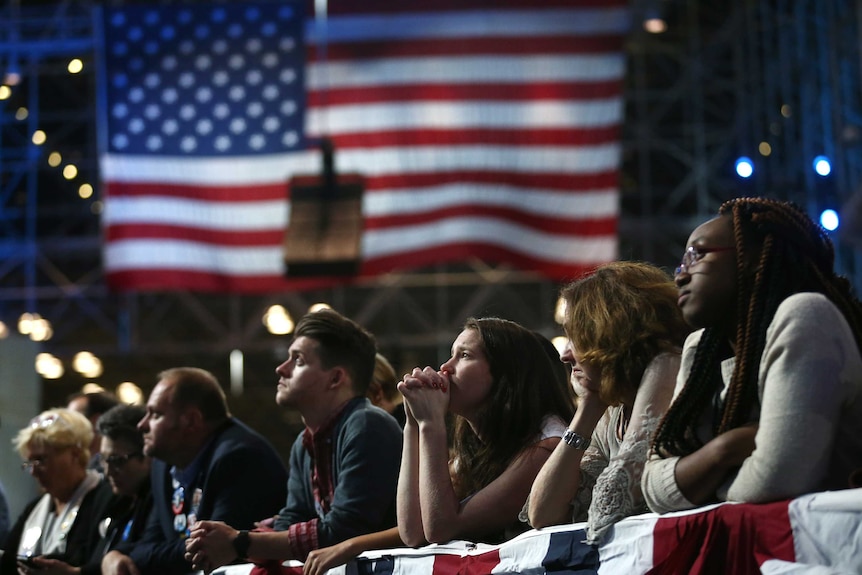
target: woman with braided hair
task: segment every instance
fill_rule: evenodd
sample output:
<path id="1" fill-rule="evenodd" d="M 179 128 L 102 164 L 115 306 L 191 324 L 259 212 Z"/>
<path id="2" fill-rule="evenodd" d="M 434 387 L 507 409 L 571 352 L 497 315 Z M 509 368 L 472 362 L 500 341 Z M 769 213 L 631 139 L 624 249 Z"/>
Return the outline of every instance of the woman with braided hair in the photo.
<path id="1" fill-rule="evenodd" d="M 694 229 L 674 278 L 679 290 L 678 303 L 687 322 L 697 330 L 685 342 L 675 397 L 656 434 L 641 484 L 649 507 L 658 512 L 686 509 L 717 501 L 768 502 L 816 491 L 847 487 L 851 471 L 862 465 L 862 304 L 852 295 L 849 283 L 834 272 L 834 247 L 825 232 L 794 204 L 759 198 L 740 198 L 723 203 L 717 217 Z"/>

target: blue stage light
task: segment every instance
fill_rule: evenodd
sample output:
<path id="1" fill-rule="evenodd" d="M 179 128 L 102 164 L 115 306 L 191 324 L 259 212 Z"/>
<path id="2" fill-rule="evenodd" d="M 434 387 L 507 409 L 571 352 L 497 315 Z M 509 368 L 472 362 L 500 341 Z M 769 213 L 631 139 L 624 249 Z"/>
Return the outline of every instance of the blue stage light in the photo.
<path id="1" fill-rule="evenodd" d="M 737 159 L 735 166 L 737 174 L 743 178 L 748 178 L 753 175 L 754 169 L 754 165 L 751 159 L 745 156 L 741 156 L 741 157 Z"/>
<path id="2" fill-rule="evenodd" d="M 839 227 L 840 223 L 839 215 L 835 210 L 831 209 L 826 209 L 821 213 L 820 218 L 820 224 L 828 231 L 834 231 Z"/>
<path id="3" fill-rule="evenodd" d="M 826 156 L 820 155 L 815 157 L 812 163 L 813 168 L 818 175 L 825 177 L 831 173 L 831 164 L 829 160 Z"/>

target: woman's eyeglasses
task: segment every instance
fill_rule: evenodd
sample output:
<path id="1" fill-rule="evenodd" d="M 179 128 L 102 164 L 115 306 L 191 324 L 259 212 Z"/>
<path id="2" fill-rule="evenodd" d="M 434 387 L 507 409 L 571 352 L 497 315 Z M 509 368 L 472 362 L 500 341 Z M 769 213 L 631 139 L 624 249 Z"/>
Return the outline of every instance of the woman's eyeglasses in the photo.
<path id="1" fill-rule="evenodd" d="M 21 469 L 26 472 L 31 472 L 36 467 L 44 467 L 46 462 L 48 458 L 48 454 L 40 456 L 35 457 L 25 460 L 21 465 Z"/>
<path id="2" fill-rule="evenodd" d="M 121 469 L 127 464 L 130 459 L 138 457 L 143 457 L 143 453 L 138 452 L 123 455 L 117 454 L 110 455 L 106 457 L 102 457 L 100 462 L 103 468 L 107 469 L 110 467 L 116 469 Z"/>
<path id="3" fill-rule="evenodd" d="M 708 253 L 728 251 L 735 250 L 735 247 L 715 247 L 713 248 L 689 246 L 685 251 L 680 264 L 674 271 L 674 279 L 683 273 L 689 273 L 692 268 L 696 266 L 699 261 Z"/>

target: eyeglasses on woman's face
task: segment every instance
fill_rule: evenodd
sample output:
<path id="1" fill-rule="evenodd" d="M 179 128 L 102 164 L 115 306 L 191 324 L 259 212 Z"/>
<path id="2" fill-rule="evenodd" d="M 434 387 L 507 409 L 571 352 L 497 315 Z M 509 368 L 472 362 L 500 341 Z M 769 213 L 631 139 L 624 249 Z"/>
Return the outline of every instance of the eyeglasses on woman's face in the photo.
<path id="1" fill-rule="evenodd" d="M 701 247 L 689 246 L 684 253 L 679 266 L 674 271 L 674 279 L 683 273 L 690 273 L 690 270 L 695 267 L 706 254 L 716 252 L 732 251 L 736 248 L 731 246 L 715 247 L 711 248 L 707 247 Z"/>
<path id="2" fill-rule="evenodd" d="M 44 469 L 55 456 L 69 448 L 63 447 L 50 447 L 39 453 L 35 453 L 30 452 L 29 456 L 21 465 L 21 469 L 26 472 L 32 472 L 35 468 Z"/>
<path id="3" fill-rule="evenodd" d="M 21 469 L 26 472 L 32 472 L 34 468 L 44 468 L 48 458 L 45 454 L 40 456 L 32 457 L 24 461 L 21 465 Z"/>

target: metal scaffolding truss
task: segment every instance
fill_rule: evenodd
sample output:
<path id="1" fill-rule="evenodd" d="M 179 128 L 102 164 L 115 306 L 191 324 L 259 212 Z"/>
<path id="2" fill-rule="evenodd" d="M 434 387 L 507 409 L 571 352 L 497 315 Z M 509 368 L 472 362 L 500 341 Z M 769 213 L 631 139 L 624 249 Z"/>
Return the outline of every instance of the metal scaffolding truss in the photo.
<path id="1" fill-rule="evenodd" d="M 714 214 L 722 201 L 742 195 L 759 195 L 795 201 L 815 217 L 826 207 L 842 211 L 854 197 L 862 180 L 860 147 L 862 140 L 858 3 L 829 0 L 738 0 L 732 3 L 682 2 L 635 2 L 636 19 L 662 5 L 668 20 L 668 32 L 659 36 L 635 31 L 627 48 L 630 57 L 623 175 L 621 237 L 624 256 L 664 263 L 682 248 L 690 229 Z M 833 236 L 838 248 L 838 270 L 862 288 L 862 270 L 855 246 L 860 229 L 848 229 Z M 734 174 L 734 162 L 741 155 L 754 159 L 755 175 L 744 181 Z M 816 175 L 811 162 L 821 154 L 831 159 L 832 172 L 827 178 Z"/>
<path id="2" fill-rule="evenodd" d="M 260 319 L 267 306 L 279 302 L 297 317 L 318 301 L 325 301 L 369 327 L 398 367 L 440 361 L 465 317 L 490 314 L 508 317 L 551 336 L 560 333 L 552 317 L 558 286 L 528 273 L 476 261 L 407 273 L 389 274 L 360 284 L 319 291 L 253 296 L 177 293 L 109 293 L 102 282 L 98 192 L 87 200 L 46 161 L 54 145 L 76 164 L 82 177 L 97 187 L 93 66 L 86 67 L 70 87 L 65 65 L 72 56 L 91 62 L 95 45 L 87 3 L 65 2 L 26 10 L 13 5 L 0 9 L 0 67 L 17 62 L 24 76 L 13 97 L 0 101 L 0 319 L 12 327 L 23 311 L 37 312 L 51 321 L 56 332 L 43 347 L 65 360 L 85 348 L 104 358 L 107 377 L 149 381 L 156 370 L 179 363 L 195 364 L 226 375 L 228 352 L 243 349 L 250 380 L 267 380 L 286 342 L 266 332 Z M 795 200 L 812 210 L 845 204 L 862 181 L 862 115 L 857 6 L 835 0 L 700 2 L 696 0 L 635 0 L 632 4 L 634 26 L 626 47 L 628 57 L 620 225 L 621 256 L 674 267 L 692 227 L 712 216 L 722 201 L 739 195 L 756 194 Z M 646 12 L 660 7 L 669 29 L 663 34 L 648 34 L 638 27 Z M 755 159 L 755 177 L 743 182 L 732 172 L 735 157 L 745 154 Z M 840 267 L 859 285 L 855 252 L 842 242 Z M 821 179 L 810 169 L 812 157 L 821 153 L 832 158 L 833 176 Z M 30 138 L 37 129 L 45 130 L 49 142 L 37 147 Z M 44 93 L 62 89 L 61 105 Z M 82 381 L 71 373 L 64 381 L 77 386 Z"/>

